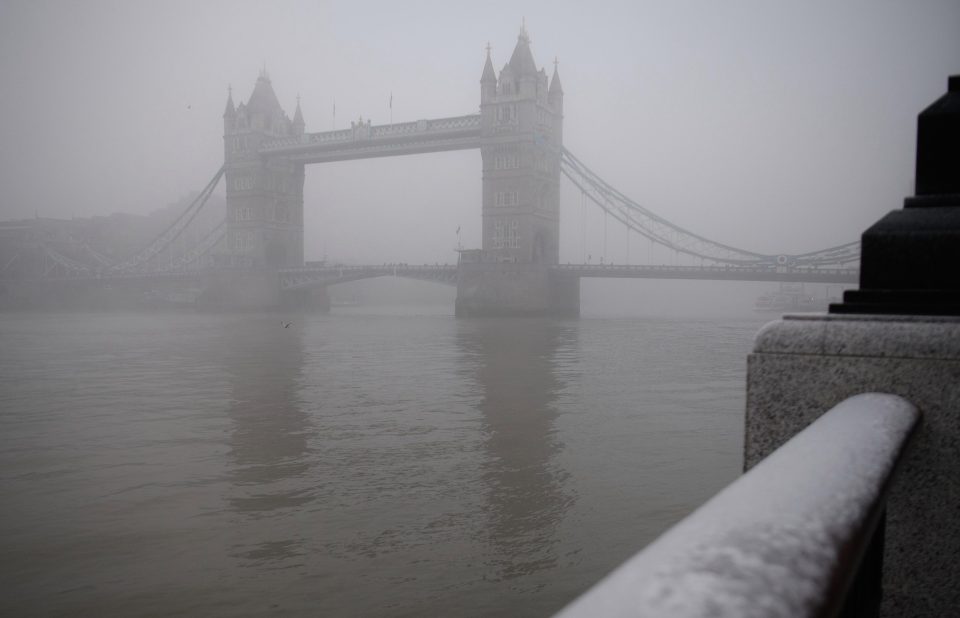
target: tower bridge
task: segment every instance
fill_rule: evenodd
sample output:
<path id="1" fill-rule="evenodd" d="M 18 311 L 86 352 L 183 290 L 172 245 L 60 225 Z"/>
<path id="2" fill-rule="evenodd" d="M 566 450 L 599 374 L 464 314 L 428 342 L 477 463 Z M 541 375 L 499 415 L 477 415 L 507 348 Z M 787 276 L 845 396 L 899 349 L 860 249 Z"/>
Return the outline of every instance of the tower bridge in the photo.
<path id="1" fill-rule="evenodd" d="M 663 278 L 856 283 L 859 241 L 804 254 L 761 254 L 723 244 L 679 227 L 617 191 L 563 146 L 563 91 L 556 63 L 551 76 L 535 63 L 526 31 L 522 29 L 509 61 L 496 72 L 489 48 L 481 74 L 479 113 L 382 125 L 360 119 L 343 129 L 309 134 L 298 99 L 292 120 L 281 107 L 266 71 L 260 73 L 249 99 L 236 106 L 230 91 L 223 115 L 224 164 L 194 202 L 154 242 L 126 260 L 112 262 L 82 247 L 83 241 L 34 242 L 33 249 L 48 264 L 39 278 L 95 282 L 197 278 L 206 282 L 208 299 L 223 305 L 267 307 L 337 283 L 378 276 L 402 276 L 457 285 L 457 315 L 578 314 L 581 277 Z M 304 166 L 336 161 L 458 150 L 479 148 L 482 162 L 482 247 L 461 252 L 456 266 L 379 266 L 338 267 L 304 263 Z M 675 253 L 699 260 L 700 266 L 660 265 L 563 265 L 559 264 L 560 183 L 563 176 L 619 225 Z M 226 186 L 226 219 L 191 247 L 174 256 L 169 250 L 204 206 L 222 177 Z M 11 278 L 13 259 L 0 254 L 0 278 Z"/>

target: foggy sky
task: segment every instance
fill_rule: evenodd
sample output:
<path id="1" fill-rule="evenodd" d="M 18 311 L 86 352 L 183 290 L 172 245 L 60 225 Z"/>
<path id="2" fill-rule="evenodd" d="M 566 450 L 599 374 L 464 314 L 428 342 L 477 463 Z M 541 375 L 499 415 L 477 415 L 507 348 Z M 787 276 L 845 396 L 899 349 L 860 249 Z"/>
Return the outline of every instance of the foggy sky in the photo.
<path id="1" fill-rule="evenodd" d="M 332 129 L 334 100 L 338 128 L 361 115 L 377 124 L 390 122 L 388 99 L 393 94 L 393 121 L 477 113 L 485 44 L 489 41 L 497 71 L 508 60 L 525 17 L 535 59 L 550 72 L 556 55 L 565 92 L 564 145 L 619 190 L 677 224 L 718 241 L 761 252 L 802 252 L 850 241 L 912 191 L 916 113 L 946 91 L 947 75 L 960 72 L 960 1 L 745 2 L 30 2 L 0 2 L 0 218 L 89 216 L 120 211 L 146 213 L 201 188 L 223 162 L 221 117 L 230 83 L 237 103 L 247 100 L 260 70 L 265 64 L 280 102 L 291 116 L 299 93 L 308 133 Z M 306 256 L 375 263 L 455 261 L 456 229 L 461 226 L 464 247 L 480 245 L 480 151 L 465 151 L 309 166 L 305 185 Z M 592 207 L 581 232 L 580 194 L 564 180 L 561 209 L 561 261 L 578 261 L 589 251 L 595 262 L 603 250 L 603 217 Z M 625 261 L 626 234 L 610 225 L 606 261 Z M 633 235 L 630 252 L 635 263 L 649 250 Z"/>

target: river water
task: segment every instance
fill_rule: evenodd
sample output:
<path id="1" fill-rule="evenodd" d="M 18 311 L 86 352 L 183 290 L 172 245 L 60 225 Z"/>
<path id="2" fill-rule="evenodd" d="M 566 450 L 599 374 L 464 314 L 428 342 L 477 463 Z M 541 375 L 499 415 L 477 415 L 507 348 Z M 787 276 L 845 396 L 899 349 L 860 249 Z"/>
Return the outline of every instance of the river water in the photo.
<path id="1" fill-rule="evenodd" d="M 443 309 L 340 310 L 328 315 L 297 317 L 284 329 L 279 315 L 128 314 L 0 315 L 0 615 L 231 616 L 548 616 L 739 474 L 742 445 L 745 358 L 762 319 L 455 319 Z"/>

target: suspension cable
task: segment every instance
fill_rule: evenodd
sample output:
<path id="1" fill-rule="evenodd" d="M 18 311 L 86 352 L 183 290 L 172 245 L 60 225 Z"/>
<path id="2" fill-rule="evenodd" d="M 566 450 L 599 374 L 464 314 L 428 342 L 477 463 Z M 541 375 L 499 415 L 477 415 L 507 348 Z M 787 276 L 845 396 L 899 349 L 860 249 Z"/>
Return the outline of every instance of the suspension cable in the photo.
<path id="1" fill-rule="evenodd" d="M 181 214 L 158 236 L 147 247 L 125 261 L 115 265 L 109 270 L 113 271 L 130 271 L 144 264 L 161 252 L 179 237 L 204 207 L 225 171 L 225 166 L 222 166 L 201 192 Z"/>
<path id="2" fill-rule="evenodd" d="M 770 265 L 800 267 L 812 267 L 845 264 L 859 260 L 860 242 L 856 241 L 817 251 L 790 255 L 763 254 L 744 250 L 714 241 L 673 224 L 633 201 L 600 178 L 567 150 L 563 149 L 561 159 L 561 172 L 581 190 L 581 204 L 587 197 L 603 210 L 606 216 L 610 216 L 628 228 L 628 244 L 630 230 L 634 230 L 654 243 L 662 245 L 675 251 L 717 263 L 740 265 Z"/>

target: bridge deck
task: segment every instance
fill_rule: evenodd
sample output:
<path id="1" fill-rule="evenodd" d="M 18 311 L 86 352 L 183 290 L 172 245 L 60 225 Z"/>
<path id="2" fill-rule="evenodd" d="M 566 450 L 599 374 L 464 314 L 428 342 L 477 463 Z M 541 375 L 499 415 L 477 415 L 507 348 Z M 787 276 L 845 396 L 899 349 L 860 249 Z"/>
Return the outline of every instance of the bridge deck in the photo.
<path id="1" fill-rule="evenodd" d="M 431 281 L 452 285 L 456 285 L 458 278 L 458 267 L 454 265 L 424 265 L 385 264 L 381 265 L 357 266 L 307 266 L 300 268 L 290 268 L 280 271 L 282 289 L 287 290 L 320 286 L 386 276 L 394 276 Z"/>
<path id="2" fill-rule="evenodd" d="M 602 278 L 633 278 L 666 279 L 764 281 L 822 283 L 857 283 L 859 279 L 859 270 L 855 268 L 820 269 L 810 268 L 731 266 L 685 266 L 663 265 L 566 264 L 553 267 L 556 273 L 560 276 Z"/>
<path id="3" fill-rule="evenodd" d="M 839 284 L 858 283 L 859 269 L 813 269 L 718 266 L 707 266 L 566 264 L 548 267 L 558 277 L 713 280 L 824 283 Z M 399 264 L 334 266 L 308 265 L 303 267 L 283 269 L 279 272 L 284 290 L 386 276 L 394 276 L 456 284 L 459 274 L 458 265 L 415 265 Z M 79 275 L 63 279 L 74 281 L 129 281 L 153 279 L 203 277 L 220 272 L 239 272 L 235 269 L 207 268 L 196 270 Z"/>
<path id="4" fill-rule="evenodd" d="M 858 269 L 813 269 L 719 266 L 623 265 L 567 264 L 549 267 L 556 276 L 566 277 L 714 280 L 826 283 L 841 284 L 858 282 Z M 385 276 L 397 276 L 455 284 L 459 273 L 456 265 L 378 265 L 374 266 L 310 266 L 282 270 L 281 274 L 285 290 Z"/>

